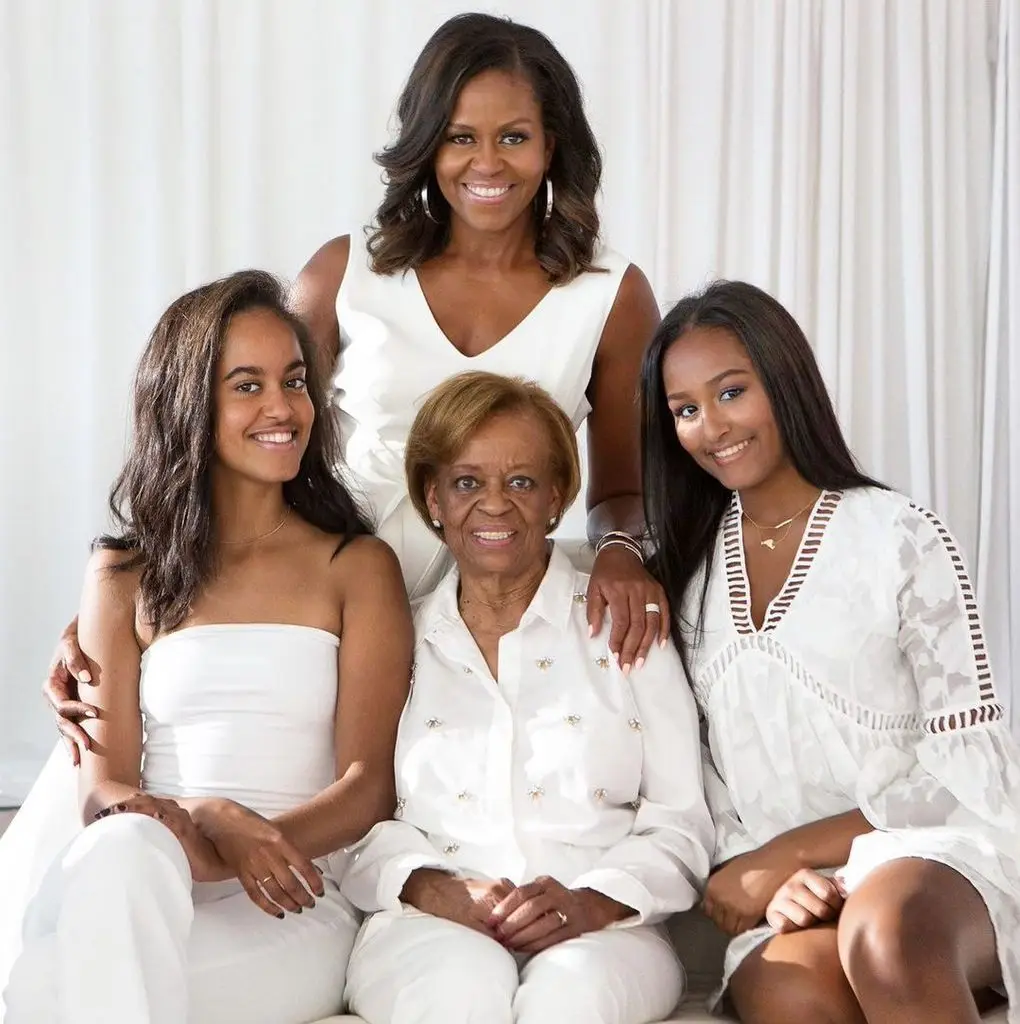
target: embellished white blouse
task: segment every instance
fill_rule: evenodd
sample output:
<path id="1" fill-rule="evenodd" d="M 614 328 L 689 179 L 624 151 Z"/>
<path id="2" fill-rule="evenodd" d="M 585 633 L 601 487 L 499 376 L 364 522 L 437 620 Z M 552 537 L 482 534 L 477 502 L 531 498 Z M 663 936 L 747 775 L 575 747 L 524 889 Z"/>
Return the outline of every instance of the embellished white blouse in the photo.
<path id="1" fill-rule="evenodd" d="M 859 808 L 876 830 L 856 840 L 842 876 L 851 889 L 880 862 L 913 855 L 944 862 L 970 879 L 989 907 L 1011 1000 L 1020 1008 L 1020 763 L 993 680 L 973 590 L 957 544 L 938 517 L 895 492 L 864 488 L 821 494 L 812 512 L 788 579 L 766 611 L 760 630 L 752 622 L 739 497 L 735 496 L 723 520 L 711 568 L 701 643 L 693 662 L 693 686 L 707 732 L 706 788 L 716 827 L 715 863 L 755 848 L 797 826 Z M 729 971 L 754 944 L 737 939 L 731 948 Z M 689 622 L 698 615 L 693 603 L 685 610 Z M 768 936 L 768 929 L 757 929 L 757 942 Z"/>
<path id="2" fill-rule="evenodd" d="M 342 889 L 363 911 L 397 910 L 403 884 L 416 867 L 434 867 L 471 877 L 508 878 L 518 884 L 547 873 L 569 887 L 594 889 L 638 911 L 623 924 L 651 923 L 694 905 L 707 874 L 714 833 L 703 795 L 696 708 L 674 649 L 653 647 L 643 667 L 624 676 L 608 651 L 608 627 L 590 639 L 584 603 L 588 580 L 554 544 L 547 573 L 517 628 L 500 639 L 497 682 L 457 610 L 458 573 L 453 569 L 417 611 L 415 669 L 411 693 L 401 719 L 396 747 L 397 820 L 380 823 L 355 847 Z"/>

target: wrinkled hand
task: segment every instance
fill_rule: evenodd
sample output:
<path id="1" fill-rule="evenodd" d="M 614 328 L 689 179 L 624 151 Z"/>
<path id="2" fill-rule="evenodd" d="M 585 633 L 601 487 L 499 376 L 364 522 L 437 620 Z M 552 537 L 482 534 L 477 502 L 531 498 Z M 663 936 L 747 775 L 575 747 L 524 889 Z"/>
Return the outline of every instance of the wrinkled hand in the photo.
<path id="1" fill-rule="evenodd" d="M 640 669 L 653 642 L 657 640 L 663 644 L 668 640 L 670 629 L 669 605 L 663 588 L 648 572 L 634 553 L 619 545 L 604 547 L 595 559 L 587 591 L 587 614 L 591 635 L 598 635 L 602 630 L 607 606 L 612 621 L 608 648 L 626 673 L 634 666 Z M 648 603 L 659 606 L 659 613 L 645 610 Z"/>
<path id="2" fill-rule="evenodd" d="M 844 902 L 844 897 L 837 882 L 811 869 L 804 868 L 797 871 L 778 890 L 766 909 L 766 922 L 779 933 L 809 928 L 819 923 L 834 920 L 838 917 Z"/>
<path id="3" fill-rule="evenodd" d="M 401 901 L 411 905 L 424 913 L 449 920 L 495 938 L 494 931 L 487 923 L 493 911 L 515 888 L 514 883 L 505 878 L 495 881 L 487 879 L 461 878 L 433 869 L 417 869 L 408 877 L 400 896 Z"/>
<path id="4" fill-rule="evenodd" d="M 78 644 L 77 616 L 62 633 L 48 670 L 48 674 L 43 686 L 43 694 L 57 717 L 57 725 L 74 766 L 79 766 L 82 752 L 91 749 L 91 739 L 79 723 L 85 718 L 97 717 L 97 708 L 80 700 L 79 683 L 92 684 L 87 662 Z"/>
<path id="5" fill-rule="evenodd" d="M 313 862 L 290 843 L 274 823 L 248 808 L 229 800 L 215 799 L 197 803 L 192 812 L 199 830 L 212 844 L 232 875 L 238 878 L 251 900 L 269 915 L 283 919 L 285 911 L 301 913 L 303 908 L 314 908 L 316 896 L 322 896 L 325 891 L 321 876 Z"/>
<path id="6" fill-rule="evenodd" d="M 518 887 L 504 898 L 493 910 L 488 922 L 500 942 L 515 952 L 533 954 L 558 943 L 588 932 L 599 931 L 611 923 L 632 915 L 635 910 L 591 889 L 568 889 L 550 876 L 540 876 L 533 881 Z"/>
<path id="7" fill-rule="evenodd" d="M 200 831 L 188 811 L 172 799 L 141 793 L 99 811 L 95 816 L 96 821 L 111 815 L 130 813 L 142 814 L 151 817 L 165 825 L 179 841 L 187 856 L 194 881 L 217 881 L 230 877 L 230 872 L 213 845 Z"/>
<path id="8" fill-rule="evenodd" d="M 769 904 L 780 888 L 792 875 L 794 868 L 769 855 L 764 847 L 736 857 L 714 870 L 708 881 L 702 903 L 702 909 L 725 934 L 734 936 L 762 924 Z"/>

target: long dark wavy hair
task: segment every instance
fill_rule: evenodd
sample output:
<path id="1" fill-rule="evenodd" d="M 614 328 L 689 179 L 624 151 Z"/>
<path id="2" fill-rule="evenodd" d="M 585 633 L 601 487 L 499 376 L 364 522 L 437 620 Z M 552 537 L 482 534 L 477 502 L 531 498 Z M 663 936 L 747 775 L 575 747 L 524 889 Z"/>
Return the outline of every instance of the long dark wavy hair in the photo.
<path id="1" fill-rule="evenodd" d="M 749 283 L 721 280 L 679 301 L 663 319 L 644 354 L 641 377 L 643 490 L 646 521 L 656 550 L 654 567 L 673 608 L 672 635 L 690 678 L 692 653 L 700 641 L 708 582 L 719 526 L 733 493 L 700 466 L 680 445 L 663 384 L 663 363 L 668 349 L 689 330 L 700 327 L 725 328 L 742 342 L 767 395 L 782 443 L 796 470 L 806 481 L 822 490 L 885 486 L 861 473 L 845 441 L 811 347 L 797 322 L 775 298 Z M 688 622 L 683 611 L 689 589 L 700 569 L 704 570 L 696 616 Z"/>
<path id="2" fill-rule="evenodd" d="M 328 405 L 327 393 L 306 327 L 288 308 L 284 285 L 267 272 L 248 269 L 193 290 L 174 301 L 161 316 L 148 341 L 136 373 L 133 395 L 133 437 L 128 457 L 111 490 L 109 504 L 116 530 L 95 540 L 96 547 L 130 551 L 132 555 L 117 567 L 122 570 L 141 568 L 140 589 L 143 609 L 156 634 L 174 629 L 184 620 L 200 590 L 215 573 L 210 463 L 214 452 L 216 375 L 229 322 L 237 314 L 254 309 L 269 309 L 294 331 L 306 363 L 306 382 L 315 417 L 297 476 L 283 484 L 284 500 L 299 516 L 322 530 L 349 538 L 372 531 L 369 522 L 340 476 L 342 461 L 338 424 Z"/>
<path id="3" fill-rule="evenodd" d="M 435 184 L 433 167 L 462 86 L 480 73 L 494 69 L 524 76 L 531 84 L 541 108 L 545 132 L 557 140 L 548 172 L 555 198 L 551 219 L 543 225 L 546 200 L 544 187 L 537 194 L 534 215 L 537 258 L 553 284 L 566 284 L 582 272 L 596 270 L 593 260 L 600 228 L 595 201 L 602 174 L 601 154 L 585 113 L 580 86 L 572 68 L 545 35 L 533 28 L 487 14 L 467 12 L 447 20 L 430 38 L 416 61 L 397 104 L 398 138 L 374 157 L 384 170 L 385 194 L 367 244 L 376 273 L 390 274 L 418 267 L 444 250 L 450 238 L 449 207 Z M 437 224 L 427 217 L 419 195 L 423 185 L 429 183 L 429 205 Z"/>

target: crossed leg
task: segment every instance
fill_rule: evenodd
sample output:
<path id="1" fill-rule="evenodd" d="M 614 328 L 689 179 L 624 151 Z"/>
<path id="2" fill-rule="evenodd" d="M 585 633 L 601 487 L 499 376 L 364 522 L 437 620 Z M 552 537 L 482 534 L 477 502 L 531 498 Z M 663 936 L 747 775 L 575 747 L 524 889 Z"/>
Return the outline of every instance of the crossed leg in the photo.
<path id="1" fill-rule="evenodd" d="M 847 901 L 837 925 L 825 925 L 773 937 L 747 957 L 731 978 L 730 995 L 743 1024 L 784 1024 L 792 1019 L 831 1024 L 905 1024 L 923 1019 L 928 1024 L 978 1024 L 988 988 L 1002 981 L 994 933 L 985 903 L 969 881 L 953 869 L 936 862 L 913 858 L 894 860 L 873 870 Z"/>

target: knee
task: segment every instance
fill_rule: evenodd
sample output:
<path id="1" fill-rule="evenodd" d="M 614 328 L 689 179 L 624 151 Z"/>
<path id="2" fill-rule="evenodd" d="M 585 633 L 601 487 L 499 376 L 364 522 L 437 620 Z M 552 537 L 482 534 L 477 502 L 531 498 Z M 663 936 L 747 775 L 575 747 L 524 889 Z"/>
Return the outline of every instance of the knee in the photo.
<path id="1" fill-rule="evenodd" d="M 146 815 L 126 813 L 109 816 L 88 826 L 68 851 L 63 867 L 80 881 L 83 875 L 93 887 L 112 887 L 121 892 L 142 885 L 148 886 L 158 880 L 165 884 L 176 875 L 190 887 L 190 869 L 186 854 L 175 836 L 165 825 Z"/>
<path id="2" fill-rule="evenodd" d="M 845 908 L 838 927 L 838 951 L 843 970 L 855 991 L 868 987 L 894 988 L 904 994 L 922 982 L 940 961 L 944 961 L 947 951 L 941 948 L 943 936 L 937 916 L 931 913 L 931 894 L 914 891 L 903 894 L 900 900 L 884 903 L 873 901 L 855 907 L 852 899 Z"/>

